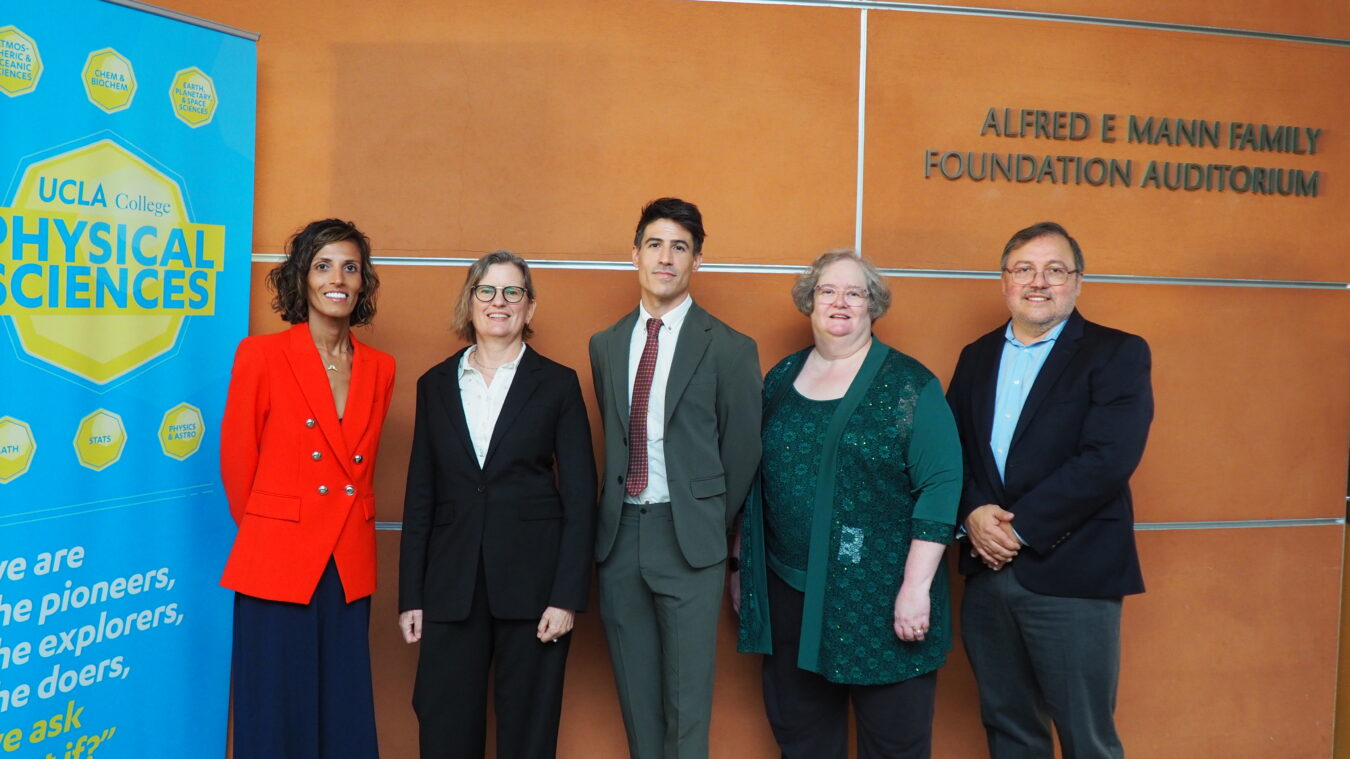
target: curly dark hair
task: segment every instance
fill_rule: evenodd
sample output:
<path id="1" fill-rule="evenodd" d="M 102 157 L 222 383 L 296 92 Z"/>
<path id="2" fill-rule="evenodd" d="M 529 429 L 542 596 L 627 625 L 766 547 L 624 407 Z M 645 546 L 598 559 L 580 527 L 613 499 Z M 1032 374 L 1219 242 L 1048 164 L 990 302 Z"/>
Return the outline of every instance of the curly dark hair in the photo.
<path id="1" fill-rule="evenodd" d="M 267 279 L 268 287 L 274 294 L 270 305 L 287 323 L 298 324 L 308 320 L 308 271 L 316 253 L 327 245 L 348 240 L 355 244 L 360 251 L 362 288 L 349 318 L 350 326 L 370 324 L 376 312 L 375 298 L 379 285 L 379 278 L 372 265 L 369 240 L 352 222 L 335 219 L 325 219 L 311 222 L 291 237 L 285 248 L 286 259 L 269 272 Z"/>

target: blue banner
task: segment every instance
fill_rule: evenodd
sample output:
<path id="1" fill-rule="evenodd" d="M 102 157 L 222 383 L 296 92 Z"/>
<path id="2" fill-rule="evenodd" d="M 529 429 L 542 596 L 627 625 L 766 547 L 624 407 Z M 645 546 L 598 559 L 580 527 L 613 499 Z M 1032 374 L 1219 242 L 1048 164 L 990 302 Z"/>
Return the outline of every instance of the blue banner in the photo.
<path id="1" fill-rule="evenodd" d="M 45 0 L 4 4 L 0 21 L 0 333 L 0 756 L 54 759 L 224 756 L 232 596 L 217 584 L 234 528 L 218 479 L 218 431 L 234 347 L 247 329 L 254 165 L 256 45 L 251 39 L 99 0 Z"/>

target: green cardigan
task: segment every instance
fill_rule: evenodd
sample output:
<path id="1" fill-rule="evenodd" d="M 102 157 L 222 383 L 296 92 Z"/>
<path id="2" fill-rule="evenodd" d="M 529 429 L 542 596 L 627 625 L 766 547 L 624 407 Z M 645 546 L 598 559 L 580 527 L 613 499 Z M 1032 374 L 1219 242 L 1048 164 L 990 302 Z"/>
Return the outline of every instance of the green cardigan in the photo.
<path id="1" fill-rule="evenodd" d="M 909 643 L 897 639 L 892 628 L 894 598 L 901 584 L 911 538 L 950 543 L 962 482 L 959 440 L 936 378 L 921 364 L 875 339 L 863 364 L 824 431 L 814 497 L 798 666 L 843 684 L 880 684 L 897 682 L 935 670 L 943 664 L 951 645 L 950 606 L 945 562 L 940 565 L 932 583 L 930 630 L 924 641 Z M 765 548 L 763 486 L 758 478 L 747 501 L 742 520 L 740 650 L 747 653 L 772 653 L 767 592 L 768 555 Z M 790 389 L 810 349 L 787 356 L 765 377 L 764 414 L 767 420 Z M 921 406 L 923 435 L 913 436 L 916 408 Z"/>

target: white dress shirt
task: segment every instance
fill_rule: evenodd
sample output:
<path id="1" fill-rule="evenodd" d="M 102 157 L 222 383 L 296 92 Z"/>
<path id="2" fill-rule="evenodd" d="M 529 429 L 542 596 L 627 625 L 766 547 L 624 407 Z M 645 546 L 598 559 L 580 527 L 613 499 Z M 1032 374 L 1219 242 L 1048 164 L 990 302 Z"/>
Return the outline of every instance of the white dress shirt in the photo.
<path id="1" fill-rule="evenodd" d="M 688 296 L 681 304 L 660 317 L 662 324 L 658 334 L 658 354 L 648 404 L 646 429 L 648 465 L 648 486 L 635 496 L 626 496 L 625 501 L 631 503 L 662 503 L 670 501 L 670 491 L 667 479 L 664 452 L 664 419 L 666 390 L 676 345 L 683 323 L 693 304 L 692 296 Z M 639 314 L 631 335 L 627 382 L 631 410 L 632 392 L 641 358 L 647 339 L 647 323 L 651 316 L 639 302 Z M 636 441 L 629 440 L 630 453 L 636 446 Z"/>
<path id="2" fill-rule="evenodd" d="M 458 370 L 460 394 L 471 439 L 480 469 L 484 464 L 494 429 L 525 349 L 523 343 L 520 352 L 514 359 L 498 367 L 490 385 L 486 381 L 483 374 L 469 362 L 478 349 L 476 345 L 470 346 L 461 357 Z"/>

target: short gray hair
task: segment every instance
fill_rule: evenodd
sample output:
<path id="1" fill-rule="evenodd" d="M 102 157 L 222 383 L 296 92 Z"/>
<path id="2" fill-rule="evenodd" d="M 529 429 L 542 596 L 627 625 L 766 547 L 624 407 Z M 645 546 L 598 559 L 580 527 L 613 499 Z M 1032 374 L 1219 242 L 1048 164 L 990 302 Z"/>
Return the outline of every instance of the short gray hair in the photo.
<path id="1" fill-rule="evenodd" d="M 800 312 L 809 316 L 812 312 L 814 305 L 814 290 L 824 269 L 833 263 L 843 260 L 852 260 L 861 267 L 869 296 L 868 311 L 870 318 L 875 321 L 881 318 L 889 308 L 891 301 L 891 294 L 878 268 L 869 260 L 856 254 L 852 249 L 837 249 L 823 253 L 814 260 L 806 271 L 801 274 L 793 285 L 792 292 L 793 301 Z"/>

